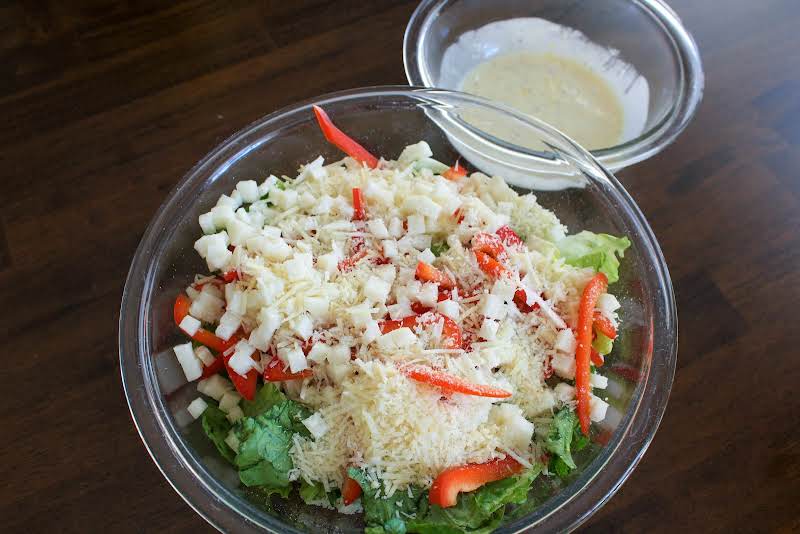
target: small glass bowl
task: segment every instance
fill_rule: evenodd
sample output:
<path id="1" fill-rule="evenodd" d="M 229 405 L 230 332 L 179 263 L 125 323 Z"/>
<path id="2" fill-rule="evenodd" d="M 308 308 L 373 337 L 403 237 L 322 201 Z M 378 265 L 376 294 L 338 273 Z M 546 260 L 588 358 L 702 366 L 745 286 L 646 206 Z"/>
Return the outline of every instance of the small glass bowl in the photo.
<path id="1" fill-rule="evenodd" d="M 548 125 L 476 97 L 460 93 L 403 87 L 374 87 L 327 95 L 274 112 L 229 138 L 196 165 L 174 188 L 147 228 L 132 263 L 123 294 L 120 315 L 119 346 L 122 379 L 133 420 L 151 456 L 171 485 L 196 512 L 224 532 L 361 532 L 361 518 L 305 505 L 297 499 L 275 501 L 269 510 L 254 504 L 240 488 L 237 473 L 221 458 L 185 409 L 197 393 L 195 383 L 186 384 L 170 347 L 186 341 L 173 323 L 172 306 L 176 296 L 207 268 L 192 247 L 199 235 L 198 216 L 211 208 L 222 193 L 229 193 L 240 179 L 264 179 L 269 173 L 292 175 L 299 166 L 321 154 L 330 162 L 343 156 L 323 138 L 311 110 L 312 102 L 321 105 L 342 130 L 356 138 L 375 154 L 396 158 L 404 146 L 425 139 L 441 161 L 455 161 L 459 154 L 451 141 L 451 130 L 440 125 L 462 126 L 459 116 L 478 112 L 527 130 L 548 149 L 540 152 L 521 152 L 499 145 L 494 150 L 511 160 L 546 162 L 541 171 L 587 178 L 588 186 L 540 194 L 539 202 L 553 211 L 574 232 L 584 229 L 628 236 L 632 243 L 622 263 L 620 281 L 612 287 L 622 305 L 623 324 L 605 368 L 610 387 L 604 391 L 611 406 L 602 427 L 606 446 L 581 459 L 578 472 L 563 487 L 539 486 L 532 510 L 519 510 L 497 529 L 505 534 L 533 527 L 547 531 L 567 531 L 584 521 L 616 491 L 642 457 L 657 428 L 666 406 L 676 365 L 677 321 L 671 282 L 661 251 L 642 213 L 616 179 L 582 149 Z M 502 160 L 493 160 L 502 173 Z M 481 148 L 475 140 L 473 150 Z"/>
<path id="2" fill-rule="evenodd" d="M 704 77 L 700 56 L 695 42 L 674 11 L 662 0 L 593 0 L 589 2 L 567 2 L 556 0 L 423 0 L 409 20 L 404 39 L 404 61 L 407 79 L 411 85 L 459 90 L 451 76 L 440 76 L 444 52 L 464 34 L 492 22 L 522 17 L 537 17 L 580 31 L 593 43 L 619 51 L 619 57 L 645 78 L 649 86 L 649 107 L 643 132 L 637 137 L 618 145 L 590 152 L 608 169 L 615 171 L 653 156 L 674 141 L 690 122 L 702 97 Z M 475 65 L 504 51 L 488 42 L 474 58 Z"/>

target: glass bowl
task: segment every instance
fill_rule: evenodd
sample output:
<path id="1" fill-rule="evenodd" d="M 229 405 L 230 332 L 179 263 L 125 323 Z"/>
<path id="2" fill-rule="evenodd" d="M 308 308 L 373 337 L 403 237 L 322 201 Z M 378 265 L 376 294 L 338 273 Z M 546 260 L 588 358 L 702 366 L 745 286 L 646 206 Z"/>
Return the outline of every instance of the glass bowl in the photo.
<path id="1" fill-rule="evenodd" d="M 624 321 L 616 347 L 607 364 L 609 411 L 603 429 L 604 447 L 582 459 L 579 472 L 562 488 L 541 483 L 531 501 L 536 507 L 517 509 L 497 531 L 509 533 L 531 528 L 547 531 L 567 531 L 584 521 L 616 491 L 642 457 L 657 428 L 666 406 L 676 363 L 677 332 L 676 311 L 670 278 L 661 251 L 642 213 L 616 179 L 581 148 L 548 125 L 476 97 L 454 92 L 403 87 L 375 87 L 336 93 L 315 99 L 339 126 L 376 154 L 395 158 L 404 146 L 424 138 L 441 161 L 454 161 L 459 155 L 451 144 L 452 134 L 440 124 L 460 125 L 460 115 L 478 112 L 537 134 L 545 151 L 518 151 L 490 138 L 473 142 L 473 151 L 483 143 L 512 160 L 536 163 L 539 172 L 583 176 L 587 186 L 540 194 L 538 201 L 555 212 L 573 233 L 583 229 L 627 235 L 632 243 L 622 263 L 621 278 L 613 290 L 620 299 Z M 193 281 L 193 275 L 207 269 L 191 246 L 201 233 L 196 219 L 242 179 L 261 179 L 270 173 L 292 175 L 299 165 L 321 154 L 331 161 L 343 156 L 323 139 L 312 114 L 310 100 L 269 114 L 222 143 L 200 162 L 177 184 L 148 227 L 132 262 L 121 303 L 119 345 L 122 380 L 134 422 L 152 458 L 172 486 L 190 506 L 215 527 L 225 532 L 358 532 L 362 524 L 360 516 L 346 516 L 291 500 L 274 500 L 269 510 L 251 501 L 239 486 L 237 474 L 219 457 L 196 423 L 192 425 L 185 406 L 197 395 L 195 384 L 185 384 L 170 348 L 183 339 L 173 323 L 172 306 L 175 296 Z M 502 161 L 493 162 L 502 171 Z"/>
<path id="2" fill-rule="evenodd" d="M 442 71 L 442 59 L 446 50 L 464 34 L 492 22 L 522 17 L 536 17 L 581 31 L 592 43 L 619 51 L 619 58 L 633 67 L 649 84 L 649 101 L 643 133 L 616 146 L 591 151 L 593 155 L 607 168 L 614 171 L 651 157 L 673 142 L 689 123 L 702 97 L 704 78 L 700 56 L 695 42 L 674 11 L 661 0 L 594 0 L 590 2 L 566 2 L 559 0 L 423 0 L 409 20 L 404 39 L 404 61 L 407 79 L 411 85 L 458 90 L 459 78 Z M 473 66 L 495 55 L 510 51 L 506 47 L 514 45 L 488 42 L 471 46 L 470 58 L 463 60 L 474 62 Z M 609 60 L 603 68 L 613 69 L 617 63 Z M 636 80 L 634 72 L 631 76 L 631 86 Z"/>

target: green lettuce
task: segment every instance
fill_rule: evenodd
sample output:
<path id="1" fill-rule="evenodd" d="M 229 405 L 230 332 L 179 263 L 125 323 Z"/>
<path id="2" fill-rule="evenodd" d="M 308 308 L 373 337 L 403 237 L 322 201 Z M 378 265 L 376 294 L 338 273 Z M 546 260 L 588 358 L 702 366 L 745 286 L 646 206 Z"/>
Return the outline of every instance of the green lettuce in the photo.
<path id="1" fill-rule="evenodd" d="M 627 237 L 618 238 L 607 234 L 598 234 L 587 231 L 583 231 L 577 234 L 566 237 L 557 242 L 557 246 L 566 263 L 578 267 L 589 267 L 606 275 L 610 284 L 619 280 L 618 272 L 620 263 L 617 257 L 622 258 L 626 249 L 631 245 Z"/>
<path id="2" fill-rule="evenodd" d="M 521 504 L 525 502 L 533 482 L 541 471 L 541 466 L 537 465 L 519 475 L 487 484 L 472 492 L 460 494 L 456 505 L 448 508 L 442 508 L 436 505 L 429 505 L 427 499 L 420 500 L 420 508 L 415 518 L 407 520 L 408 531 L 423 534 L 478 534 L 489 533 L 498 527 L 504 516 L 506 504 Z"/>
<path id="3" fill-rule="evenodd" d="M 245 416 L 250 417 L 254 417 L 262 414 L 268 411 L 274 406 L 282 403 L 287 400 L 286 396 L 272 383 L 265 383 L 256 393 L 252 401 L 244 399 L 239 403 Z"/>
<path id="4" fill-rule="evenodd" d="M 241 482 L 248 487 L 258 486 L 287 496 L 290 490 L 289 471 L 294 467 L 289 452 L 293 442 L 292 436 L 297 433 L 308 437 L 308 431 L 301 421 L 312 414 L 306 407 L 288 399 L 271 384 L 266 384 L 257 393 L 253 401 L 243 406 L 243 411 L 254 415 L 244 418 L 235 425 L 234 431 L 239 441 L 239 447 L 233 463 L 238 468 Z"/>
<path id="5" fill-rule="evenodd" d="M 306 504 L 327 507 L 331 507 L 335 505 L 336 497 L 333 493 L 327 493 L 321 483 L 308 484 L 305 480 L 301 480 L 299 490 L 299 494 L 301 498 Z"/>
<path id="6" fill-rule="evenodd" d="M 410 491 L 397 491 L 390 497 L 385 499 L 380 496 L 379 488 L 373 488 L 363 471 L 352 467 L 347 474 L 359 483 L 363 492 L 361 500 L 367 525 L 366 534 L 404 534 L 413 532 L 423 534 L 487 534 L 497 528 L 504 517 L 506 504 L 524 504 L 533 482 L 541 471 L 541 466 L 537 465 L 519 475 L 487 484 L 472 492 L 459 494 L 457 505 L 447 508 L 429 504 L 427 493 L 413 486 Z"/>
<path id="7" fill-rule="evenodd" d="M 411 491 L 396 491 L 390 498 L 382 498 L 379 488 L 373 488 L 371 483 L 362 469 L 350 468 L 347 475 L 357 482 L 362 488 L 361 502 L 367 527 L 366 534 L 404 534 L 408 531 L 406 523 L 408 516 L 417 513 L 422 495 L 422 491 L 418 488 L 412 486 Z"/>
<path id="8" fill-rule="evenodd" d="M 446 242 L 436 242 L 431 245 L 430 249 L 434 256 L 439 257 L 444 253 L 448 251 L 450 247 Z"/>
<path id="9" fill-rule="evenodd" d="M 235 453 L 225 441 L 232 427 L 232 425 L 227 418 L 225 413 L 220 410 L 216 404 L 209 402 L 201 417 L 202 428 L 209 439 L 216 447 L 220 454 L 229 462 L 234 463 Z"/>
<path id="10" fill-rule="evenodd" d="M 552 454 L 549 469 L 561 478 L 565 478 L 577 467 L 571 454 L 584 448 L 589 443 L 589 439 L 580 431 L 578 418 L 574 411 L 565 407 L 556 414 L 552 422 L 548 436 L 544 443 L 544 448 Z"/>

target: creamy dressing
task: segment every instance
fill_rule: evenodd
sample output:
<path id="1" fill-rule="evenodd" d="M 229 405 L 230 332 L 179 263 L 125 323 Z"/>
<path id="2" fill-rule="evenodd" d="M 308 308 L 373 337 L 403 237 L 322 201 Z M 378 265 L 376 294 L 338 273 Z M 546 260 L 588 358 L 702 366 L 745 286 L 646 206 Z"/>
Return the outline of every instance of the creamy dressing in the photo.
<path id="1" fill-rule="evenodd" d="M 551 53 L 538 53 L 524 51 L 502 54 L 480 63 L 466 75 L 461 85 L 462 90 L 503 103 L 551 124 L 588 149 L 606 148 L 618 144 L 622 139 L 624 116 L 623 106 L 608 83 L 600 76 L 577 61 Z"/>

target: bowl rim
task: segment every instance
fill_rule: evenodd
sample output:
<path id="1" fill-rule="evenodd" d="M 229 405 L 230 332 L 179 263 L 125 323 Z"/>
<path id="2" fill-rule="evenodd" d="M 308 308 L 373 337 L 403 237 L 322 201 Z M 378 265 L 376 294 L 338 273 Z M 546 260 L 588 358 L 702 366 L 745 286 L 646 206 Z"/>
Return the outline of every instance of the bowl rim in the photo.
<path id="1" fill-rule="evenodd" d="M 160 250 L 166 246 L 165 235 L 171 235 L 173 215 L 183 208 L 181 202 L 225 172 L 231 163 L 247 155 L 275 134 L 268 128 L 276 122 L 302 112 L 310 112 L 310 106 L 375 97 L 409 98 L 436 103 L 448 98 L 489 107 L 512 116 L 558 138 L 583 161 L 578 162 L 609 188 L 604 192 L 622 205 L 639 238 L 644 259 L 651 261 L 656 280 L 655 295 L 663 309 L 663 339 L 654 340 L 654 325 L 650 324 L 650 356 L 646 363 L 646 373 L 631 398 L 631 405 L 606 448 L 587 467 L 583 473 L 532 515 L 500 528 L 497 532 L 519 532 L 535 525 L 547 530 L 562 531 L 576 529 L 613 495 L 637 465 L 655 434 L 665 411 L 675 371 L 677 352 L 677 315 L 671 281 L 663 255 L 652 231 L 642 213 L 622 185 L 587 152 L 547 124 L 481 98 L 458 92 L 406 86 L 373 86 L 326 94 L 284 107 L 257 120 L 223 141 L 193 167 L 171 191 L 150 222 L 134 255 L 123 292 L 119 320 L 119 353 L 122 384 L 133 421 L 148 453 L 173 489 L 205 520 L 220 531 L 245 531 L 302 532 L 268 515 L 230 491 L 199 462 L 179 433 L 158 386 L 153 359 L 141 342 L 148 340 L 149 326 L 147 322 L 148 296 L 153 294 L 154 280 L 147 275 L 160 259 Z M 247 144 L 242 141 L 263 128 L 262 136 Z M 208 170 L 214 171 L 204 180 L 192 181 Z M 661 359 L 653 364 L 654 341 Z M 648 417 L 635 417 L 642 412 Z"/>
<path id="2" fill-rule="evenodd" d="M 663 0 L 629 0 L 652 18 L 656 24 L 664 30 L 672 46 L 672 50 L 679 66 L 679 81 L 678 92 L 670 110 L 659 122 L 635 138 L 614 146 L 589 152 L 605 167 L 613 172 L 650 158 L 665 149 L 683 132 L 693 118 L 702 99 L 705 83 L 702 62 L 697 44 L 675 11 Z M 411 16 L 405 30 L 403 46 L 403 61 L 407 80 L 411 86 L 435 87 L 422 52 L 431 24 L 445 5 L 459 0 L 422 0 Z"/>

